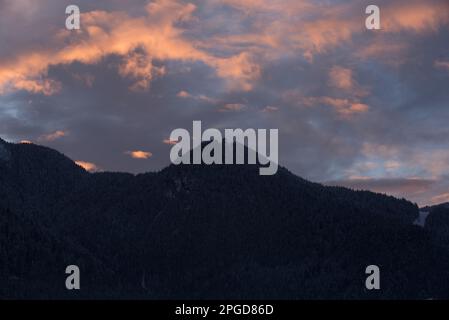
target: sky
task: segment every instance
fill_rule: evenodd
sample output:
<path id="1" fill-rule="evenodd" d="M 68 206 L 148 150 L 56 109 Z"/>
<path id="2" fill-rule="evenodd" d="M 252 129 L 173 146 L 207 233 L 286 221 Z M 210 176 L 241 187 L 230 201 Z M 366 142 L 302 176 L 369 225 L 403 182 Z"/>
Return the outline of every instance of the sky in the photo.
<path id="1" fill-rule="evenodd" d="M 91 171 L 123 171 L 137 173 L 159 170 L 170 163 L 170 132 L 177 128 L 191 129 L 193 120 L 201 120 L 204 128 L 248 128 L 279 129 L 279 163 L 301 177 L 322 183 L 376 191 L 406 198 L 421 205 L 449 202 L 449 4 L 448 0 L 356 0 L 211 0 L 207 1 L 161 0 L 97 0 L 0 0 L 0 137 L 11 142 L 31 142 L 56 149 Z M 374 3 L 380 8 L 381 30 L 367 30 L 365 7 Z M 73 3 L 81 10 L 80 30 L 67 30 L 65 8 Z"/>

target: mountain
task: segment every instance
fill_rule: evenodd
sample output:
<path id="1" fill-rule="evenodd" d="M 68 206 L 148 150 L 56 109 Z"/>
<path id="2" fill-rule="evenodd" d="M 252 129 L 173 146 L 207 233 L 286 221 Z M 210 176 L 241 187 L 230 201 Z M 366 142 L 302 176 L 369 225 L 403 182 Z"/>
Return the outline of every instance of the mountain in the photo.
<path id="1" fill-rule="evenodd" d="M 430 206 L 426 206 L 420 209 L 421 211 L 430 212 L 436 209 L 441 207 L 445 208 L 449 208 L 449 202 L 445 202 L 447 203 L 443 203 L 435 205 Z"/>
<path id="2" fill-rule="evenodd" d="M 449 205 L 447 202 L 442 204 L 433 206 L 429 208 L 429 215 L 427 219 L 425 227 L 431 236 L 433 243 L 437 246 L 449 250 Z"/>
<path id="3" fill-rule="evenodd" d="M 299 178 L 281 166 L 274 176 L 260 176 L 257 165 L 172 165 L 158 172 L 135 175 L 123 173 L 88 173 L 57 151 L 31 144 L 11 144 L 1 141 L 0 147 L 0 255 L 3 260 L 0 278 L 0 297 L 55 298 L 144 298 L 152 299 L 191 298 L 272 298 L 313 299 L 332 298 L 431 298 L 449 297 L 449 251 L 435 243 L 428 230 L 412 225 L 418 214 L 418 206 L 407 201 L 365 191 L 354 191 L 340 187 L 328 187 Z M 78 264 L 82 273 L 82 290 L 75 293 L 64 290 L 65 265 Z M 365 268 L 373 263 L 380 267 L 382 291 L 365 290 Z"/>

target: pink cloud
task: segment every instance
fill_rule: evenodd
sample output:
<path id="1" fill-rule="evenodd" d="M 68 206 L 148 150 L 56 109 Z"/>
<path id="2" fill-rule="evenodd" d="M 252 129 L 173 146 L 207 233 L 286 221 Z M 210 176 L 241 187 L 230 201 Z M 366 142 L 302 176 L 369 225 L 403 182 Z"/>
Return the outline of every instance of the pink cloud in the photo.
<path id="1" fill-rule="evenodd" d="M 164 138 L 163 143 L 169 145 L 174 145 L 178 143 L 179 142 L 175 140 L 165 139 Z"/>
<path id="2" fill-rule="evenodd" d="M 154 155 L 150 152 L 138 150 L 134 150 L 136 151 L 130 151 L 124 152 L 127 154 L 131 156 L 132 158 L 137 159 L 148 159 Z"/>
<path id="3" fill-rule="evenodd" d="M 54 141 L 67 135 L 68 134 L 66 131 L 58 130 L 52 133 L 43 135 L 39 137 L 39 141 L 46 141 L 51 142 L 49 141 Z"/>
<path id="4" fill-rule="evenodd" d="M 303 105 L 310 107 L 320 105 L 324 105 L 332 107 L 338 114 L 344 118 L 347 118 L 353 115 L 367 112 L 369 110 L 369 106 L 365 104 L 359 102 L 355 100 L 335 98 L 324 96 L 321 97 L 303 97 L 301 101 Z"/>
<path id="5" fill-rule="evenodd" d="M 231 104 L 227 104 L 223 106 L 223 107 L 218 110 L 220 112 L 236 112 L 241 111 L 247 107 L 243 104 L 235 103 Z"/>
<path id="6" fill-rule="evenodd" d="M 198 61 L 214 69 L 216 76 L 224 79 L 229 90 L 250 91 L 263 74 L 262 63 L 285 57 L 301 55 L 312 63 L 316 55 L 351 43 L 355 36 L 367 32 L 363 25 L 364 12 L 352 1 L 329 5 L 308 0 L 217 0 L 208 4 L 211 9 L 229 6 L 243 14 L 234 16 L 228 24 L 237 25 L 245 24 L 246 28 L 236 28 L 240 31 L 195 38 L 187 35 L 200 28 L 207 28 L 210 21 L 196 14 L 197 8 L 194 4 L 173 0 L 155 0 L 142 8 L 143 15 L 137 16 L 121 11 L 90 11 L 82 14 L 82 29 L 75 33 L 62 29 L 57 34 L 50 34 L 48 38 L 51 45 L 36 44 L 7 57 L 0 58 L 0 94 L 21 89 L 50 96 L 61 90 L 61 85 L 48 77 L 49 66 L 80 62 L 86 64 L 96 64 L 107 55 L 118 55 L 124 60 L 118 67 L 119 74 L 134 81 L 129 90 L 146 91 L 156 76 L 163 76 L 167 71 L 162 67 L 155 67 L 153 61 L 177 60 L 187 62 Z M 372 42 L 383 43 L 381 50 L 370 44 L 354 50 L 354 58 L 385 55 L 386 51 L 402 50 L 406 46 L 400 38 L 397 45 L 384 40 L 388 35 L 403 32 L 423 33 L 434 32 L 449 24 L 449 13 L 447 1 L 430 0 L 426 2 L 412 1 L 382 2 L 382 31 Z M 351 86 L 351 75 L 348 70 L 336 69 L 330 77 L 334 86 L 348 90 Z"/>
<path id="7" fill-rule="evenodd" d="M 437 204 L 449 202 L 449 193 L 442 193 L 444 194 L 440 194 L 431 198 L 431 204 Z"/>
<path id="8" fill-rule="evenodd" d="M 183 91 L 178 92 L 177 96 L 181 98 L 187 98 L 191 97 L 191 94 L 186 91 L 182 90 Z"/>
<path id="9" fill-rule="evenodd" d="M 352 70 L 350 69 L 339 66 L 335 66 L 333 67 L 332 67 L 329 73 L 329 84 L 334 87 L 345 90 L 350 90 L 353 88 L 354 84 L 352 72 Z"/>
<path id="10" fill-rule="evenodd" d="M 100 170 L 99 168 L 96 164 L 89 162 L 83 161 L 77 160 L 79 161 L 75 161 L 76 164 L 81 167 L 87 171 L 92 172 L 96 172 Z"/>

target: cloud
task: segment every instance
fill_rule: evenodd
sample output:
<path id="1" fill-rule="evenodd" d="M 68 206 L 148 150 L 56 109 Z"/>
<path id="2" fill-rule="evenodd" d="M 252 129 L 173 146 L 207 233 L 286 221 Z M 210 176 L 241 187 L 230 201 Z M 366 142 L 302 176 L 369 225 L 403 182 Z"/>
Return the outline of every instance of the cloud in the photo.
<path id="1" fill-rule="evenodd" d="M 352 70 L 350 69 L 339 66 L 333 66 L 329 73 L 329 82 L 331 86 L 347 91 L 351 90 L 354 86 L 353 76 L 352 74 Z"/>
<path id="2" fill-rule="evenodd" d="M 376 40 L 368 34 L 363 23 L 366 16 L 363 9 L 370 3 L 366 2 L 360 5 L 360 1 L 332 2 L 327 3 L 320 1 L 282 1 L 260 0 L 240 1 L 226 0 L 225 3 L 253 18 L 244 21 L 251 24 L 251 31 L 243 34 L 233 34 L 219 37 L 219 41 L 214 41 L 211 45 L 219 43 L 226 47 L 233 46 L 245 46 L 256 52 L 262 47 L 267 55 L 274 56 L 298 53 L 303 55 L 308 61 L 313 62 L 314 57 L 345 45 L 349 45 L 360 36 L 369 37 L 371 41 L 382 40 L 389 36 L 393 36 L 402 33 L 414 33 L 425 34 L 434 33 L 449 25 L 449 6 L 446 0 L 412 1 L 380 1 L 376 4 L 381 8 L 381 18 L 382 34 L 378 33 Z M 396 42 L 396 48 L 407 42 L 400 38 Z M 372 46 L 367 53 L 374 53 L 374 46 Z M 393 50 L 393 45 L 388 48 Z"/>
<path id="3" fill-rule="evenodd" d="M 229 103 L 231 104 L 226 104 L 221 108 L 217 111 L 222 112 L 238 112 L 244 110 L 246 107 L 246 105 L 238 103 Z"/>
<path id="4" fill-rule="evenodd" d="M 354 57 L 363 61 L 368 60 L 376 60 L 383 63 L 397 67 L 402 64 L 406 63 L 406 55 L 409 49 L 409 43 L 405 42 L 400 39 L 384 37 L 377 37 L 375 38 L 370 38 L 368 43 L 361 45 L 354 49 Z"/>
<path id="5" fill-rule="evenodd" d="M 44 49 L 36 48 L 32 51 L 19 52 L 17 56 L 7 61 L 0 61 L 0 94 L 14 90 L 25 90 L 36 93 L 38 92 L 50 95 L 60 91 L 54 81 L 45 78 L 51 65 L 66 64 L 77 62 L 85 64 L 95 64 L 108 55 L 118 55 L 123 57 L 124 61 L 119 67 L 118 74 L 137 80 L 129 89 L 137 91 L 146 90 L 155 75 L 165 75 L 165 67 L 156 67 L 152 64 L 152 60 L 157 59 L 163 61 L 170 60 L 193 61 L 200 61 L 215 69 L 218 76 L 228 80 L 230 88 L 234 90 L 251 90 L 251 82 L 259 76 L 259 66 L 252 61 L 251 53 L 241 52 L 234 55 L 222 56 L 216 56 L 206 51 L 201 50 L 195 43 L 183 38 L 182 29 L 178 28 L 177 24 L 190 21 L 196 8 L 193 4 L 187 4 L 172 0 L 157 0 L 146 5 L 146 16 L 134 17 L 122 11 L 90 11 L 82 14 L 83 27 L 76 33 L 61 29 L 52 39 L 55 45 Z"/>
<path id="6" fill-rule="evenodd" d="M 177 96 L 181 98 L 188 98 L 192 97 L 191 94 L 186 91 L 182 90 L 183 91 L 178 92 Z"/>
<path id="7" fill-rule="evenodd" d="M 124 58 L 124 62 L 119 66 L 119 74 L 124 77 L 129 77 L 136 80 L 136 82 L 130 86 L 130 90 L 138 92 L 140 91 L 144 91 L 148 89 L 152 80 L 156 76 L 163 76 L 166 72 L 164 67 L 159 67 L 153 66 L 151 59 L 146 53 L 136 51 L 132 51 Z"/>
<path id="8" fill-rule="evenodd" d="M 90 162 L 82 161 L 78 161 L 80 160 L 74 162 L 81 167 L 87 171 L 91 172 L 95 172 L 100 171 L 99 167 L 95 164 Z"/>
<path id="9" fill-rule="evenodd" d="M 322 97 L 306 97 L 302 98 L 302 103 L 306 106 L 310 107 L 319 105 L 323 105 L 331 107 L 341 116 L 346 119 L 351 116 L 358 114 L 367 112 L 369 110 L 369 106 L 365 104 L 361 103 L 356 100 L 343 99 L 324 96 Z"/>
<path id="10" fill-rule="evenodd" d="M 279 108 L 275 106 L 267 106 L 261 110 L 263 111 L 261 112 L 268 113 L 275 112 L 279 110 Z"/>
<path id="11" fill-rule="evenodd" d="M 50 79 L 31 80 L 27 79 L 18 79 L 10 86 L 16 90 L 25 90 L 34 93 L 41 93 L 48 96 L 58 93 L 61 89 L 61 83 Z M 0 89 L 0 95 L 2 92 L 0 87 Z"/>
<path id="12" fill-rule="evenodd" d="M 449 159 L 449 154 L 446 150 L 432 149 L 425 147 L 421 149 L 414 149 L 404 145 L 380 144 L 364 143 L 361 148 L 361 158 L 345 171 L 345 177 L 329 183 L 332 185 L 341 185 L 357 189 L 362 189 L 385 193 L 400 197 L 404 197 L 420 204 L 420 205 L 435 204 L 445 196 L 439 197 L 437 195 L 444 195 L 449 185 L 449 169 L 447 166 Z"/>
<path id="13" fill-rule="evenodd" d="M 449 202 L 449 193 L 444 193 L 435 196 L 431 198 L 431 204 L 439 204 Z"/>
<path id="14" fill-rule="evenodd" d="M 178 143 L 179 142 L 175 140 L 165 139 L 164 138 L 163 143 L 169 145 L 174 145 Z"/>
<path id="15" fill-rule="evenodd" d="M 182 90 L 178 92 L 176 96 L 183 99 L 193 99 L 200 102 L 214 105 L 219 103 L 219 100 L 215 98 L 213 98 L 203 94 L 194 95 L 184 90 Z"/>
<path id="16" fill-rule="evenodd" d="M 366 159 L 370 159 L 372 161 L 382 161 L 384 168 L 392 171 L 399 169 L 408 173 L 425 175 L 434 179 L 439 179 L 443 176 L 449 173 L 449 168 L 447 164 L 449 163 L 449 151 L 446 149 L 430 148 L 414 149 L 410 149 L 403 145 L 401 146 L 382 144 L 364 143 L 362 149 L 362 153 Z"/>
<path id="17" fill-rule="evenodd" d="M 397 147 L 393 145 L 374 143 L 365 142 L 362 146 L 362 150 L 361 150 L 363 155 L 369 158 L 372 157 L 381 157 L 387 159 L 389 159 L 397 157 L 401 154 L 401 150 Z"/>
<path id="18" fill-rule="evenodd" d="M 261 71 L 260 67 L 253 59 L 250 53 L 246 52 L 243 52 L 239 54 L 231 57 L 227 59 L 219 59 L 213 64 L 216 66 L 218 75 L 228 80 L 228 86 L 233 90 L 237 90 L 250 91 L 253 87 L 252 83 L 260 77 Z"/>
<path id="19" fill-rule="evenodd" d="M 361 86 L 359 84 L 354 78 L 353 70 L 340 66 L 333 66 L 329 72 L 329 87 L 338 89 L 337 92 L 342 92 L 353 97 L 353 99 L 357 99 L 363 97 L 369 96 L 369 91 Z M 359 106 L 355 106 L 356 109 Z"/>
<path id="20" fill-rule="evenodd" d="M 78 81 L 82 83 L 89 88 L 92 88 L 94 84 L 95 80 L 95 76 L 94 76 L 91 74 L 83 74 L 75 73 L 74 75 L 73 73 L 73 78 Z"/>
<path id="21" fill-rule="evenodd" d="M 154 155 L 150 152 L 138 150 L 134 150 L 136 151 L 130 151 L 124 152 L 127 154 L 131 156 L 132 158 L 137 159 L 148 159 Z"/>
<path id="22" fill-rule="evenodd" d="M 434 65 L 436 68 L 443 69 L 449 71 L 449 61 L 440 60 L 436 60 L 434 63 Z"/>
<path id="23" fill-rule="evenodd" d="M 170 60 L 199 61 L 214 69 L 218 77 L 225 79 L 230 90 L 250 91 L 262 75 L 261 59 L 269 60 L 290 54 L 301 54 L 311 62 L 314 56 L 349 42 L 356 36 L 366 32 L 360 21 L 364 16 L 352 2 L 327 5 L 310 1 L 214 1 L 210 4 L 211 12 L 218 11 L 224 4 L 249 15 L 250 19 L 242 18 L 232 22 L 240 32 L 192 37 L 201 25 L 210 22 L 198 10 L 197 5 L 174 0 L 157 0 L 145 6 L 141 15 L 130 15 L 124 10 L 94 10 L 82 13 L 82 28 L 77 33 L 62 29 L 48 38 L 48 46 L 35 45 L 34 49 L 16 52 L 14 56 L 0 60 L 0 93 L 21 90 L 48 95 L 57 94 L 61 89 L 60 85 L 47 77 L 48 69 L 53 65 L 74 63 L 95 64 L 108 55 L 120 55 L 124 60 L 118 69 L 119 74 L 136 80 L 129 88 L 134 91 L 147 90 L 155 75 L 165 75 L 165 66 L 154 66 L 153 60 L 166 61 Z M 431 1 L 425 4 L 418 1 L 394 3 L 381 1 L 384 32 L 397 33 L 404 31 L 423 32 L 435 32 L 449 23 L 448 5 L 443 1 Z M 339 69 L 334 76 L 335 83 L 348 89 L 351 84 L 347 69 Z M 7 12 L 17 11 L 17 6 L 6 6 Z M 358 55 L 373 54 L 373 49 L 368 49 Z M 193 34 L 186 28 L 191 26 Z M 246 23 L 247 29 L 241 29 Z M 139 47 L 142 51 L 136 52 Z"/>
<path id="24" fill-rule="evenodd" d="M 413 0 L 406 3 L 400 2 L 393 2 L 384 8 L 382 28 L 389 32 L 411 31 L 420 33 L 425 32 L 431 32 L 437 30 L 441 27 L 449 24 L 449 4 L 445 1 L 434 1 L 432 0 L 424 2 L 417 0 Z"/>
<path id="25" fill-rule="evenodd" d="M 41 141 L 45 141 L 49 142 L 54 141 L 67 135 L 68 133 L 64 131 L 60 130 L 58 130 L 52 133 L 40 136 L 38 140 Z"/>

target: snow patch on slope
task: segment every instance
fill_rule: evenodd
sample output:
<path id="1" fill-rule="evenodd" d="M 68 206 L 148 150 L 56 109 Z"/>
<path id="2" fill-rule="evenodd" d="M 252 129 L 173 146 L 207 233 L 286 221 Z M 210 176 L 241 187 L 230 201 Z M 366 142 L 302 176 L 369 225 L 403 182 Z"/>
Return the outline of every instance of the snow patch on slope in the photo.
<path id="1" fill-rule="evenodd" d="M 429 214 L 429 212 L 425 211 L 420 211 L 419 213 L 419 217 L 414 221 L 414 225 L 420 226 L 424 228 L 426 220 Z"/>

